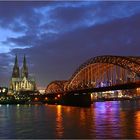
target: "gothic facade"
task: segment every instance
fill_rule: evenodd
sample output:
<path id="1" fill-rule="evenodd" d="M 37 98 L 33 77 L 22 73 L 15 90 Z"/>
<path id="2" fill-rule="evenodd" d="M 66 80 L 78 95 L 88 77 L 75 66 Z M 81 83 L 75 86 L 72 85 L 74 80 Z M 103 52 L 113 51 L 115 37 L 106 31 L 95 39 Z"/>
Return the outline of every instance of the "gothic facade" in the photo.
<path id="1" fill-rule="evenodd" d="M 15 58 L 15 63 L 14 65 L 11 79 L 9 91 L 10 89 L 12 92 L 27 91 L 34 91 L 36 90 L 36 86 L 34 78 L 29 76 L 28 73 L 28 69 L 26 61 L 26 58 L 24 54 L 23 65 L 21 69 L 21 74 L 20 72 L 20 68 L 19 70 L 17 55 Z"/>

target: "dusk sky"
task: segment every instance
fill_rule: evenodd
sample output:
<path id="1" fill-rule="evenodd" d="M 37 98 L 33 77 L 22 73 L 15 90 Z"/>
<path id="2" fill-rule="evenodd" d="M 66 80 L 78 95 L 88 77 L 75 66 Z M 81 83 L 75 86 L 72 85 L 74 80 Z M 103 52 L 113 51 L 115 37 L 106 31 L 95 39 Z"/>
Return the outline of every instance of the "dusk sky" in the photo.
<path id="1" fill-rule="evenodd" d="M 36 78 L 37 86 L 46 87 L 51 81 L 58 80 L 68 80 L 78 67 L 89 58 L 101 55 L 129 55 L 140 56 L 140 2 L 129 2 L 125 1 L 121 2 L 114 1 L 110 2 L 102 1 L 82 1 L 72 2 L 56 1 L 52 2 L 46 1 L 39 2 L 41 1 L 32 2 L 28 1 L 20 2 L 4 2 L 0 1 L 0 86 L 9 86 L 13 65 L 14 64 L 15 54 L 17 54 L 20 68 L 22 64 L 23 55 L 26 54 L 29 71 L 30 74 Z"/>

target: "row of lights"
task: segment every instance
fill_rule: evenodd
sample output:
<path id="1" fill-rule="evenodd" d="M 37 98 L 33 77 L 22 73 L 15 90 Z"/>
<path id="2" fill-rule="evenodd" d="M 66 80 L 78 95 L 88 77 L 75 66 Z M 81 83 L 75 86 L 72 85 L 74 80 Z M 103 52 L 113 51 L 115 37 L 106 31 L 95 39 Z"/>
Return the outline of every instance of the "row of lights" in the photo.
<path id="1" fill-rule="evenodd" d="M 53 98 L 56 100 L 60 98 L 62 96 L 59 94 L 58 93 L 57 97 Z M 38 101 L 40 99 L 36 97 L 35 96 L 34 101 Z M 48 97 L 45 97 L 46 102 L 48 99 Z"/>

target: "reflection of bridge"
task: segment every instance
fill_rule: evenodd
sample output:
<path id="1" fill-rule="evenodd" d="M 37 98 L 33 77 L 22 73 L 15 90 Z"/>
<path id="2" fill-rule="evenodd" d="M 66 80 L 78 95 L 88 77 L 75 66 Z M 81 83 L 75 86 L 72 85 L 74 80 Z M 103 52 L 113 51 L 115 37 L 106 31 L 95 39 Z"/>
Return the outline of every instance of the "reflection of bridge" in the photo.
<path id="1" fill-rule="evenodd" d="M 98 56 L 93 58 L 92 58 L 87 61 L 80 66 L 74 73 L 68 81 L 54 81 L 49 84 L 46 89 L 46 94 L 50 94 L 54 93 L 55 94 L 61 93 L 65 93 L 82 92 L 80 93 L 85 92 L 106 91 L 120 89 L 126 89 L 139 87 L 139 84 L 135 84 L 135 83 L 139 83 L 140 77 L 140 57 L 135 57 L 127 56 L 129 57 L 121 56 Z"/>

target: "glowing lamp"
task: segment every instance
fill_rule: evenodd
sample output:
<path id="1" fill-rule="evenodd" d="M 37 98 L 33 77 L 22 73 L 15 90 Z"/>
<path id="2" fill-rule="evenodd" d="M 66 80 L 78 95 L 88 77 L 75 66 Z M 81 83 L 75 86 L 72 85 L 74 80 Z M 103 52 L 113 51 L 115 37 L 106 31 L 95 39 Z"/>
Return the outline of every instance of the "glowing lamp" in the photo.
<path id="1" fill-rule="evenodd" d="M 58 94 L 57 97 L 60 98 L 60 94 Z"/>
<path id="2" fill-rule="evenodd" d="M 38 101 L 38 98 L 37 97 L 33 100 Z"/>

